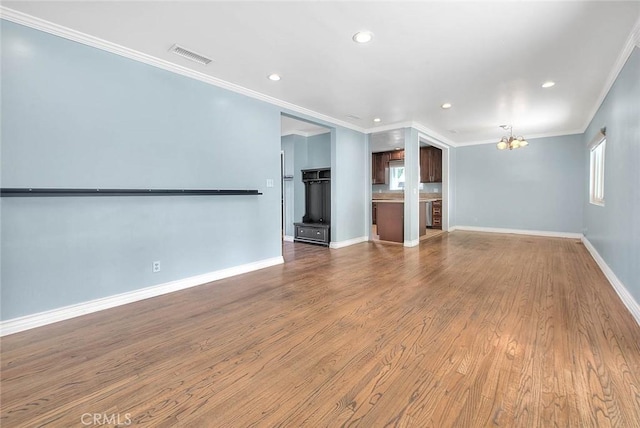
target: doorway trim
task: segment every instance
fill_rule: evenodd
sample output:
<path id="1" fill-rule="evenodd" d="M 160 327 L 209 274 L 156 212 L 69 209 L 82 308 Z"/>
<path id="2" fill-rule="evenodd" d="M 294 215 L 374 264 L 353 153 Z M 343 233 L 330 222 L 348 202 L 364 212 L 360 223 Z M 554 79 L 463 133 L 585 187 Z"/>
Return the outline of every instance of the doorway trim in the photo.
<path id="1" fill-rule="evenodd" d="M 419 140 L 423 140 L 427 143 L 442 150 L 443 154 L 442 159 L 442 201 L 443 219 L 442 230 L 448 233 L 451 229 L 450 224 L 450 201 L 451 197 L 450 180 L 450 146 L 440 142 L 424 133 L 419 131 L 418 136 Z"/>

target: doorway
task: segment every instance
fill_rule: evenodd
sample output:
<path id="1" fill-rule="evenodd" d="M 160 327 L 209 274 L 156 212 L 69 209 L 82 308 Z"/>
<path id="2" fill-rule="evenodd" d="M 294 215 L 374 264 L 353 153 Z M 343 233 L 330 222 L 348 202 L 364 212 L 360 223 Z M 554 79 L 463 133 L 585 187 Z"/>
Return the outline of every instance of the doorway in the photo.
<path id="1" fill-rule="evenodd" d="M 403 178 L 407 168 L 415 168 L 415 165 L 404 165 L 405 129 L 397 129 L 370 134 L 369 144 L 371 175 L 371 216 L 369 222 L 369 240 L 374 241 L 382 239 L 381 229 L 387 229 L 386 222 L 392 223 L 388 228 L 396 230 L 396 234 L 384 233 L 392 242 L 405 243 L 404 222 L 401 218 L 391 218 L 387 215 L 383 216 L 384 224 L 379 224 L 381 209 L 389 214 L 389 204 L 393 201 L 397 203 L 404 202 L 404 187 Z M 418 132 L 420 153 L 417 173 L 411 173 L 419 176 L 419 207 L 418 212 L 419 241 L 438 235 L 449 230 L 449 147 L 434 140 Z M 404 211 L 400 209 L 395 217 L 402 217 Z M 396 225 L 395 229 L 390 226 Z"/>
<path id="2" fill-rule="evenodd" d="M 330 168 L 332 156 L 331 141 L 331 128 L 285 114 L 281 114 L 281 157 L 282 227 L 283 231 L 282 236 L 284 241 L 293 242 L 295 233 L 294 223 L 303 221 L 305 213 L 305 188 L 302 178 L 302 170 L 316 168 Z"/>

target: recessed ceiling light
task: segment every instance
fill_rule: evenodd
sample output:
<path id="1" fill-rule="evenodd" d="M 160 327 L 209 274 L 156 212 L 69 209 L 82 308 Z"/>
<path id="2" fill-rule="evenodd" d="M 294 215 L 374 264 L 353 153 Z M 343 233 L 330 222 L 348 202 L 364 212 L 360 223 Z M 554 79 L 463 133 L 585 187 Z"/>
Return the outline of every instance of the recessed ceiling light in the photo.
<path id="1" fill-rule="evenodd" d="M 554 86 L 555 84 L 555 82 L 551 81 L 547 81 L 542 84 L 542 88 L 549 88 Z"/>
<path id="2" fill-rule="evenodd" d="M 395 150 L 401 150 L 401 148 L 399 147 L 395 147 Z"/>
<path id="3" fill-rule="evenodd" d="M 377 122 L 381 122 L 381 118 L 375 118 L 374 117 L 373 122 L 379 123 Z"/>
<path id="4" fill-rule="evenodd" d="M 445 103 L 441 105 L 441 108 L 444 109 L 448 109 L 452 107 L 452 104 L 450 103 Z"/>
<path id="5" fill-rule="evenodd" d="M 352 40 L 357 43 L 361 43 L 361 44 L 370 42 L 373 38 L 373 34 L 369 31 L 362 31 L 354 34 Z"/>
<path id="6" fill-rule="evenodd" d="M 268 79 L 273 81 L 277 81 L 281 80 L 281 76 L 280 75 L 276 73 L 271 73 L 273 74 L 268 75 Z"/>

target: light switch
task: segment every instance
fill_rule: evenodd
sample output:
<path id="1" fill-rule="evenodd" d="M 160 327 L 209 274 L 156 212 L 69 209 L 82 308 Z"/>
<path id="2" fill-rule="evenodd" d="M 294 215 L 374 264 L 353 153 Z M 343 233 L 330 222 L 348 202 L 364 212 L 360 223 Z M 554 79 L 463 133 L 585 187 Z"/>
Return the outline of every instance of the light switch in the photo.
<path id="1" fill-rule="evenodd" d="M 266 182 L 266 187 L 270 188 L 274 187 L 274 180 L 272 179 L 267 179 Z"/>

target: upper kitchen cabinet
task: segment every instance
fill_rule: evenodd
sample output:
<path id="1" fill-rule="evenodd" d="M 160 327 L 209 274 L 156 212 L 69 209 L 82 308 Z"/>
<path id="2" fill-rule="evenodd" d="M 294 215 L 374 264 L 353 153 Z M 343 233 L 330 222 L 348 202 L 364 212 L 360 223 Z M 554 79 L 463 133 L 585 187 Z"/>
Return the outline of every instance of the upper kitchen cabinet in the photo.
<path id="1" fill-rule="evenodd" d="M 442 150 L 432 146 L 420 147 L 420 183 L 438 183 L 442 182 Z"/>
<path id="2" fill-rule="evenodd" d="M 389 156 L 389 160 L 391 161 L 396 160 L 404 160 L 404 150 L 397 150 L 393 151 L 387 152 Z"/>
<path id="3" fill-rule="evenodd" d="M 382 152 L 378 153 L 372 153 L 372 184 L 386 184 L 386 168 L 388 167 L 389 157 L 389 152 Z"/>

